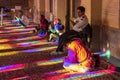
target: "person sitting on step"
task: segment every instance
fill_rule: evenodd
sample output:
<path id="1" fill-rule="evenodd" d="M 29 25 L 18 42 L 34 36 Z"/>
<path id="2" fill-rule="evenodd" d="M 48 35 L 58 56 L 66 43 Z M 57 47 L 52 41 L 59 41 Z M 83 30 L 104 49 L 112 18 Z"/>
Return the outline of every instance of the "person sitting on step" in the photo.
<path id="1" fill-rule="evenodd" d="M 56 42 L 58 42 L 59 36 L 62 35 L 64 27 L 61 23 L 60 19 L 59 18 L 55 18 L 54 23 L 55 24 L 52 23 L 50 24 L 49 29 L 51 33 L 50 34 L 49 40 L 46 40 L 49 42 L 53 40 L 54 39 L 56 39 Z"/>
<path id="2" fill-rule="evenodd" d="M 46 35 L 48 39 L 48 24 L 49 24 L 47 19 L 46 19 L 44 15 L 41 15 L 40 24 L 40 28 L 39 27 L 38 25 L 38 28 L 35 29 L 39 29 L 41 29 L 39 31 L 39 32 L 38 36 L 42 38 L 46 37 Z"/>

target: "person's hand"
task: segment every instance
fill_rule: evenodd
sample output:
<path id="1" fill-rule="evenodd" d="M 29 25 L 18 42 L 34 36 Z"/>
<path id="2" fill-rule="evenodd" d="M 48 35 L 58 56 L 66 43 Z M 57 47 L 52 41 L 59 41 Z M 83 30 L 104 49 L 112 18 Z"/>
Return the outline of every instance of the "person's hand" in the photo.
<path id="1" fill-rule="evenodd" d="M 75 25 L 74 18 L 71 18 L 70 21 L 72 24 L 73 25 Z"/>
<path id="2" fill-rule="evenodd" d="M 74 18 L 70 18 L 70 21 L 73 22 L 74 22 Z"/>

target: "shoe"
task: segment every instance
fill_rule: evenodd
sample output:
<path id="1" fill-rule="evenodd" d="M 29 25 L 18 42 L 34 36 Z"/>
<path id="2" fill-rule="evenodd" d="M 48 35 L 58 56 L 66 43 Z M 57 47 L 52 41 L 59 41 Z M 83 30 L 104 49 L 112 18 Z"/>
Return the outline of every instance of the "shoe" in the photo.
<path id="1" fill-rule="evenodd" d="M 50 52 L 50 55 L 57 55 L 57 53 L 54 49 L 54 51 Z"/>
<path id="2" fill-rule="evenodd" d="M 61 55 L 65 53 L 63 52 L 56 52 L 56 50 L 53 51 L 49 54 L 54 55 Z"/>
<path id="3" fill-rule="evenodd" d="M 33 34 L 34 33 L 37 31 L 33 30 Z"/>

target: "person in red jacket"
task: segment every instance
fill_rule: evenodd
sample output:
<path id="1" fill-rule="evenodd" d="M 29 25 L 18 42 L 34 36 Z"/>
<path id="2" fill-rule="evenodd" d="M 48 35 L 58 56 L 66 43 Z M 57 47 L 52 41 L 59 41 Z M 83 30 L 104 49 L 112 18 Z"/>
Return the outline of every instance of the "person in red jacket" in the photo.
<path id="1" fill-rule="evenodd" d="M 46 36 L 48 40 L 49 38 L 48 32 L 48 28 L 49 24 L 48 21 L 45 17 L 44 15 L 41 15 L 40 23 L 40 27 L 41 29 L 39 34 L 37 35 L 40 36 L 42 38 Z"/>
<path id="2" fill-rule="evenodd" d="M 48 21 L 43 14 L 42 16 L 41 14 L 40 25 L 44 30 L 48 30 Z"/>

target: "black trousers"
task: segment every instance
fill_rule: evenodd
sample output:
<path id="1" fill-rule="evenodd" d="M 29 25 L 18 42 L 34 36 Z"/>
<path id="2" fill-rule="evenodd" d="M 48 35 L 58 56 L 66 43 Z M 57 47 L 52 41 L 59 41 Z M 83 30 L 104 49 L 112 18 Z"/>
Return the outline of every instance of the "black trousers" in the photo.
<path id="1" fill-rule="evenodd" d="M 68 31 L 62 34 L 59 38 L 58 46 L 56 50 L 56 52 L 60 52 L 58 51 L 63 52 L 63 47 L 66 43 L 70 41 L 74 38 L 80 38 L 81 40 L 82 36 L 82 33 L 79 33 L 73 30 L 69 30 L 71 31 Z"/>

